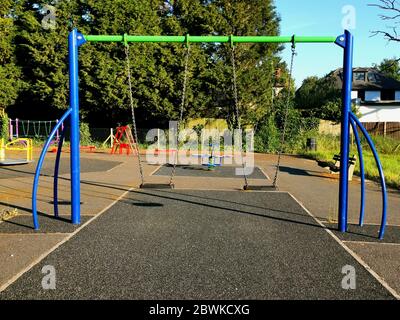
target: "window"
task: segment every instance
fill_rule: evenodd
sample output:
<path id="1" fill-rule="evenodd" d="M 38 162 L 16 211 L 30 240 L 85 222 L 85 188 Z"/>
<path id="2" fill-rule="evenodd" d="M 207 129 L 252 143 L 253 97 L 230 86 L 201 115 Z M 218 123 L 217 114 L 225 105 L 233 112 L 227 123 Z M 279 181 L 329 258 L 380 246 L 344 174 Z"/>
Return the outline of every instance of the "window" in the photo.
<path id="1" fill-rule="evenodd" d="M 368 81 L 372 83 L 379 83 L 381 80 L 381 78 L 379 74 L 373 72 L 369 72 L 368 75 Z"/>
<path id="2" fill-rule="evenodd" d="M 365 74 L 367 73 L 363 72 L 354 72 L 353 77 L 354 77 L 354 81 L 365 81 Z"/>
<path id="3" fill-rule="evenodd" d="M 379 91 L 366 91 L 365 94 L 365 101 L 372 101 L 376 102 L 381 101 L 381 92 Z"/>

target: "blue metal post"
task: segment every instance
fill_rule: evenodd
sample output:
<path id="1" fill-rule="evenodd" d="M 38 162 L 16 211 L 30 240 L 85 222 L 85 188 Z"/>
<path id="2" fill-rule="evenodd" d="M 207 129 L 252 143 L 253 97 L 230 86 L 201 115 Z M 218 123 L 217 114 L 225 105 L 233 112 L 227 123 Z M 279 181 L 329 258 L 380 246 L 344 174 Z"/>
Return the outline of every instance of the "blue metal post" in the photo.
<path id="1" fill-rule="evenodd" d="M 341 158 L 340 175 L 339 198 L 339 232 L 347 232 L 348 208 L 348 182 L 349 170 L 348 166 L 349 160 L 349 133 L 351 105 L 352 77 L 353 59 L 353 37 L 351 33 L 346 30 L 344 36 L 344 54 L 343 77 L 343 100 L 341 126 Z"/>
<path id="2" fill-rule="evenodd" d="M 71 219 L 73 224 L 80 224 L 80 142 L 79 119 L 79 95 L 78 72 L 78 50 L 79 46 L 78 41 L 78 33 L 75 28 L 69 35 L 69 73 L 70 107 L 72 110 L 70 120 L 71 127 L 70 144 L 70 148 L 71 152 L 70 156 L 71 176 Z"/>

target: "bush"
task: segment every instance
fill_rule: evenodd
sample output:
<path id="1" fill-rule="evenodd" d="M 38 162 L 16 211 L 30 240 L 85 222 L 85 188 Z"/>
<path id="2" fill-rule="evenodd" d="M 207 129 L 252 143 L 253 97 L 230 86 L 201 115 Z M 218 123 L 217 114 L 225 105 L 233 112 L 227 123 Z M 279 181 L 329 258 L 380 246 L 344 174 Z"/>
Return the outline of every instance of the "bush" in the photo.
<path id="1" fill-rule="evenodd" d="M 277 101 L 274 107 L 274 112 L 265 117 L 255 136 L 255 152 L 271 153 L 278 152 L 280 148 L 282 134 L 285 124 L 286 109 L 287 107 L 285 99 L 281 99 Z M 314 136 L 318 128 L 319 120 L 315 118 L 304 116 L 301 111 L 294 108 L 294 104 L 290 102 L 286 122 L 286 127 L 285 140 L 282 151 L 285 153 L 295 153 L 305 148 L 307 138 Z"/>
<path id="2" fill-rule="evenodd" d="M 9 134 L 9 119 L 6 113 L 4 112 L 0 112 L 0 139 L 3 138 L 6 140 L 8 140 Z"/>
<path id="3" fill-rule="evenodd" d="M 254 147 L 256 152 L 265 153 L 272 153 L 276 152 L 279 148 L 280 140 L 280 133 L 275 124 L 274 118 L 271 114 L 266 120 L 266 122 L 262 125 L 258 131 L 255 136 L 255 143 Z"/>
<path id="4" fill-rule="evenodd" d="M 84 122 L 81 122 L 80 125 L 80 137 L 81 145 L 85 146 L 90 145 L 92 144 L 92 140 L 90 131 L 89 124 Z"/>

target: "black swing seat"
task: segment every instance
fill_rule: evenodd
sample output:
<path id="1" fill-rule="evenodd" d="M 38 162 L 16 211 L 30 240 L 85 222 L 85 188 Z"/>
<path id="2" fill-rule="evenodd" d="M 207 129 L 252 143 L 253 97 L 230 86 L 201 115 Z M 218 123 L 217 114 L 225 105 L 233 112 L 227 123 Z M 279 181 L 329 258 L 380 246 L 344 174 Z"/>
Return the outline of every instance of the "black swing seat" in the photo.
<path id="1" fill-rule="evenodd" d="M 174 184 L 166 184 L 148 183 L 144 183 L 140 185 L 140 189 L 174 189 Z"/>
<path id="2" fill-rule="evenodd" d="M 243 188 L 244 191 L 277 191 L 278 189 L 278 188 L 272 185 L 254 186 L 249 185 L 245 185 Z"/>

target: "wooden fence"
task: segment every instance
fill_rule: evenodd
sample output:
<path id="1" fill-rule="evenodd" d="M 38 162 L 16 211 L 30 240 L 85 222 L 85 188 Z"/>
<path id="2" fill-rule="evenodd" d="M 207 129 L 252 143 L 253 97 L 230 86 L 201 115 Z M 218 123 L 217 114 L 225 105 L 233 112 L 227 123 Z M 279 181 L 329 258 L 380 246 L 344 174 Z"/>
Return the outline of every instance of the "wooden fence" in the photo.
<path id="1" fill-rule="evenodd" d="M 389 137 L 400 140 L 400 123 L 398 122 L 377 122 L 375 123 L 363 123 L 363 124 L 367 130 L 371 135 L 381 135 L 387 137 Z"/>
<path id="2" fill-rule="evenodd" d="M 362 123 L 368 132 L 372 135 L 381 135 L 387 137 L 389 137 L 400 140 L 400 122 L 376 122 L 372 123 Z M 341 127 L 340 124 L 336 124 L 331 122 L 322 120 L 319 127 L 319 132 L 323 134 L 328 134 L 332 135 L 339 136 L 341 131 Z"/>

